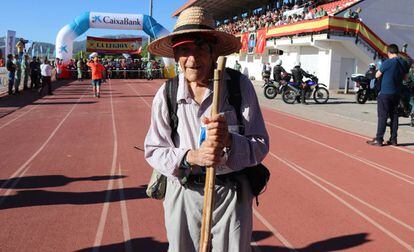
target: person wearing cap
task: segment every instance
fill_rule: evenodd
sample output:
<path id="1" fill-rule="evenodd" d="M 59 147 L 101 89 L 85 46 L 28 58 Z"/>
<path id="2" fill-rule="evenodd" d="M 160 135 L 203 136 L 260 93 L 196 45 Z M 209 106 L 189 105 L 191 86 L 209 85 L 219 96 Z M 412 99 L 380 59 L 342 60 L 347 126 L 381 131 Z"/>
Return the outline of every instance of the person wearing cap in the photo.
<path id="1" fill-rule="evenodd" d="M 99 59 L 97 55 L 95 55 L 94 58 L 87 63 L 87 66 L 91 68 L 92 76 L 92 84 L 94 93 L 94 97 L 96 97 L 100 98 L 100 86 L 102 81 L 103 75 L 104 70 L 105 72 L 105 68 L 101 63 L 100 65 Z"/>
<path id="2" fill-rule="evenodd" d="M 153 41 L 147 48 L 152 54 L 176 59 L 182 71 L 178 77 L 177 106 L 178 127 L 176 133 L 172 136 L 167 98 L 166 84 L 162 85 L 154 97 L 152 106 L 151 123 L 144 144 L 146 161 L 156 170 L 167 177 L 166 193 L 164 200 L 165 224 L 170 251 L 198 251 L 200 237 L 204 197 L 205 167 L 216 167 L 215 208 L 212 218 L 212 238 L 211 243 L 213 251 L 249 251 L 252 232 L 252 202 L 253 196 L 246 176 L 241 172 L 244 168 L 257 165 L 264 159 L 269 150 L 269 139 L 255 91 L 251 82 L 247 77 L 241 74 L 238 81 L 240 88 L 243 125 L 239 125 L 234 107 L 229 103 L 227 85 L 221 87 L 221 103 L 219 107 L 220 115 L 210 117 L 213 94 L 213 74 L 217 57 L 240 51 L 240 41 L 233 35 L 215 30 L 215 22 L 202 7 L 190 7 L 181 13 L 171 34 Z M 199 135 L 204 124 L 207 130 L 206 138 L 199 146 Z M 230 75 L 224 71 L 224 80 L 231 80 Z"/>

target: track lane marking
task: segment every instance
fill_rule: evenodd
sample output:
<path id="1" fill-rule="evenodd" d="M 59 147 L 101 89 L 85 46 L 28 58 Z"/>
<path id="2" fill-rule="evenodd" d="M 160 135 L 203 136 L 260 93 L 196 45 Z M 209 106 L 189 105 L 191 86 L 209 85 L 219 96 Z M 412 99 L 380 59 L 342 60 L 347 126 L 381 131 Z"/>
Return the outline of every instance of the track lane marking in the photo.
<path id="1" fill-rule="evenodd" d="M 36 106 L 31 106 L 33 107 L 28 110 L 22 113 L 18 116 L 12 119 L 4 124 L 0 126 L 0 130 L 7 126 L 8 125 L 22 117 L 27 114 L 31 111 L 40 106 L 41 105 L 34 105 Z"/>
<path id="2" fill-rule="evenodd" d="M 118 174 L 120 177 L 120 179 L 118 179 L 118 185 L 120 197 L 120 201 L 121 215 L 122 219 L 123 231 L 125 246 L 125 251 L 127 252 L 131 252 L 133 251 L 131 241 L 130 229 L 129 226 L 128 217 L 126 205 L 124 191 L 124 187 L 122 175 L 121 165 L 119 162 L 119 170 Z"/>
<path id="3" fill-rule="evenodd" d="M 265 123 L 271 126 L 282 130 L 297 136 L 305 139 L 309 141 L 325 147 L 339 153 L 344 155 L 352 159 L 356 160 L 374 168 L 388 174 L 408 183 L 412 185 L 414 185 L 414 181 L 411 180 L 414 179 L 414 178 L 406 174 L 397 171 L 390 168 L 383 168 L 371 161 L 365 161 L 364 159 L 352 154 L 347 153 L 329 145 L 323 143 L 319 141 L 285 128 L 274 124 L 267 121 L 265 121 Z M 396 174 L 403 174 L 406 178 Z"/>
<path id="4" fill-rule="evenodd" d="M 107 188 L 107 192 L 105 196 L 105 202 L 104 202 L 98 226 L 92 251 L 95 252 L 99 251 L 103 236 L 109 209 L 111 191 L 113 187 L 114 181 L 115 180 L 111 179 L 108 184 Z M 115 175 L 117 159 L 118 151 L 118 140 L 117 135 L 115 118 L 113 102 L 112 91 L 111 81 L 109 80 L 110 98 L 111 112 L 112 122 L 113 144 L 113 156 L 110 174 L 111 178 Z"/>
<path id="5" fill-rule="evenodd" d="M 315 121 L 297 116 L 266 106 L 265 106 L 267 110 L 268 110 L 274 113 L 278 113 L 295 119 L 304 121 L 320 126 L 344 133 L 355 136 L 361 138 L 365 140 L 371 140 L 372 138 L 348 131 L 334 126 L 328 125 Z M 414 151 L 411 150 L 407 148 L 404 148 L 396 146 L 389 146 L 392 148 L 414 155 Z"/>
<path id="6" fill-rule="evenodd" d="M 303 172 L 302 170 L 307 170 L 302 167 L 290 161 L 284 159 L 278 156 L 272 152 L 269 152 L 270 155 L 301 175 L 305 178 L 324 191 L 333 197 L 347 207 L 367 221 L 394 240 L 409 251 L 413 251 L 413 247 L 408 243 L 399 238 L 399 237 L 386 228 L 384 227 L 374 220 L 343 199 L 338 195 L 319 183 Z"/>
<path id="7" fill-rule="evenodd" d="M 16 177 L 30 164 L 46 146 L 56 134 L 66 120 L 68 118 L 79 103 L 81 99 L 85 96 L 86 92 L 84 92 L 84 93 L 76 102 L 72 107 L 71 109 L 66 115 L 60 122 L 49 136 L 47 139 L 31 157 L 14 172 L 8 179 L 8 180 L 3 183 L 0 187 L 0 193 L 2 189 L 3 188 L 9 184 L 10 179 Z"/>

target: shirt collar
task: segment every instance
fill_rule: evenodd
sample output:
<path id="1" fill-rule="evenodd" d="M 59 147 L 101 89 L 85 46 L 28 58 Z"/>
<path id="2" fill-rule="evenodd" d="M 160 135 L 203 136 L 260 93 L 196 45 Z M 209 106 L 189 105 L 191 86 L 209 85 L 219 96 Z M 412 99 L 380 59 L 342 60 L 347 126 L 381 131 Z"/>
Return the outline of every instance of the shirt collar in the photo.
<path id="1" fill-rule="evenodd" d="M 190 103 L 192 98 L 190 93 L 189 90 L 188 84 L 185 78 L 183 73 L 179 73 L 179 84 L 177 92 L 177 104 L 182 103 L 184 100 L 186 103 Z M 205 95 L 203 101 L 213 93 L 214 86 L 214 83 L 210 83 L 209 87 L 208 85 L 208 90 Z M 231 79 L 230 75 L 226 72 L 224 72 L 224 80 L 227 81 Z M 226 88 L 225 87 L 221 89 L 222 93 Z M 224 82 L 223 85 L 227 85 Z"/>

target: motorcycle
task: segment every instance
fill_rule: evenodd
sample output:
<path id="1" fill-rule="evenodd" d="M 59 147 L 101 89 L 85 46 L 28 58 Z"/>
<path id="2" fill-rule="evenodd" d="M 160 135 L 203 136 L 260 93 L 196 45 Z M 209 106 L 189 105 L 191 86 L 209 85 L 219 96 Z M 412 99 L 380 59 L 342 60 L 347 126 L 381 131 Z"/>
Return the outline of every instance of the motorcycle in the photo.
<path id="1" fill-rule="evenodd" d="M 367 101 L 376 100 L 377 96 L 377 91 L 376 93 L 375 89 L 371 89 L 370 86 L 371 80 L 364 75 L 362 74 L 352 74 L 351 76 L 351 80 L 355 82 L 356 82 L 356 88 L 357 86 L 358 90 L 356 93 L 356 102 L 359 104 L 363 104 L 367 102 Z"/>
<path id="2" fill-rule="evenodd" d="M 316 76 L 312 75 L 309 79 L 304 82 L 309 88 L 305 95 L 305 99 L 309 99 L 312 97 L 317 104 L 323 104 L 327 102 L 329 98 L 329 92 L 326 85 L 318 82 L 318 78 Z M 303 83 L 288 82 L 282 94 L 282 98 L 284 102 L 288 104 L 292 104 L 296 101 L 300 102 L 302 89 L 299 87 Z"/>
<path id="3" fill-rule="evenodd" d="M 290 80 L 292 76 L 291 74 L 285 74 L 282 76 L 282 80 L 279 82 L 272 80 L 271 80 L 264 85 L 264 96 L 269 99 L 273 99 L 276 98 L 277 94 L 282 94 L 287 84 Z"/>

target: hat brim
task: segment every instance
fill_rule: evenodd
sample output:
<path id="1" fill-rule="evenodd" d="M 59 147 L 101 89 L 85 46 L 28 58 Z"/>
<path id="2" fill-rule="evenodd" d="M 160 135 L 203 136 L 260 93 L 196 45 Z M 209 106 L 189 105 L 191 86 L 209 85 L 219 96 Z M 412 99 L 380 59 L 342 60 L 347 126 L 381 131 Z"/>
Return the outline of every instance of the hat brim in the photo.
<path id="1" fill-rule="evenodd" d="M 174 54 L 172 46 L 172 38 L 177 35 L 182 34 L 198 33 L 211 35 L 217 38 L 217 42 L 214 47 L 214 51 L 217 55 L 221 56 L 225 56 L 239 51 L 241 47 L 240 39 L 230 34 L 223 32 L 215 30 L 197 29 L 191 29 L 189 30 L 185 30 L 174 32 L 168 35 L 161 38 L 155 40 L 148 45 L 148 51 L 153 54 L 159 56 L 169 58 L 174 58 Z"/>

